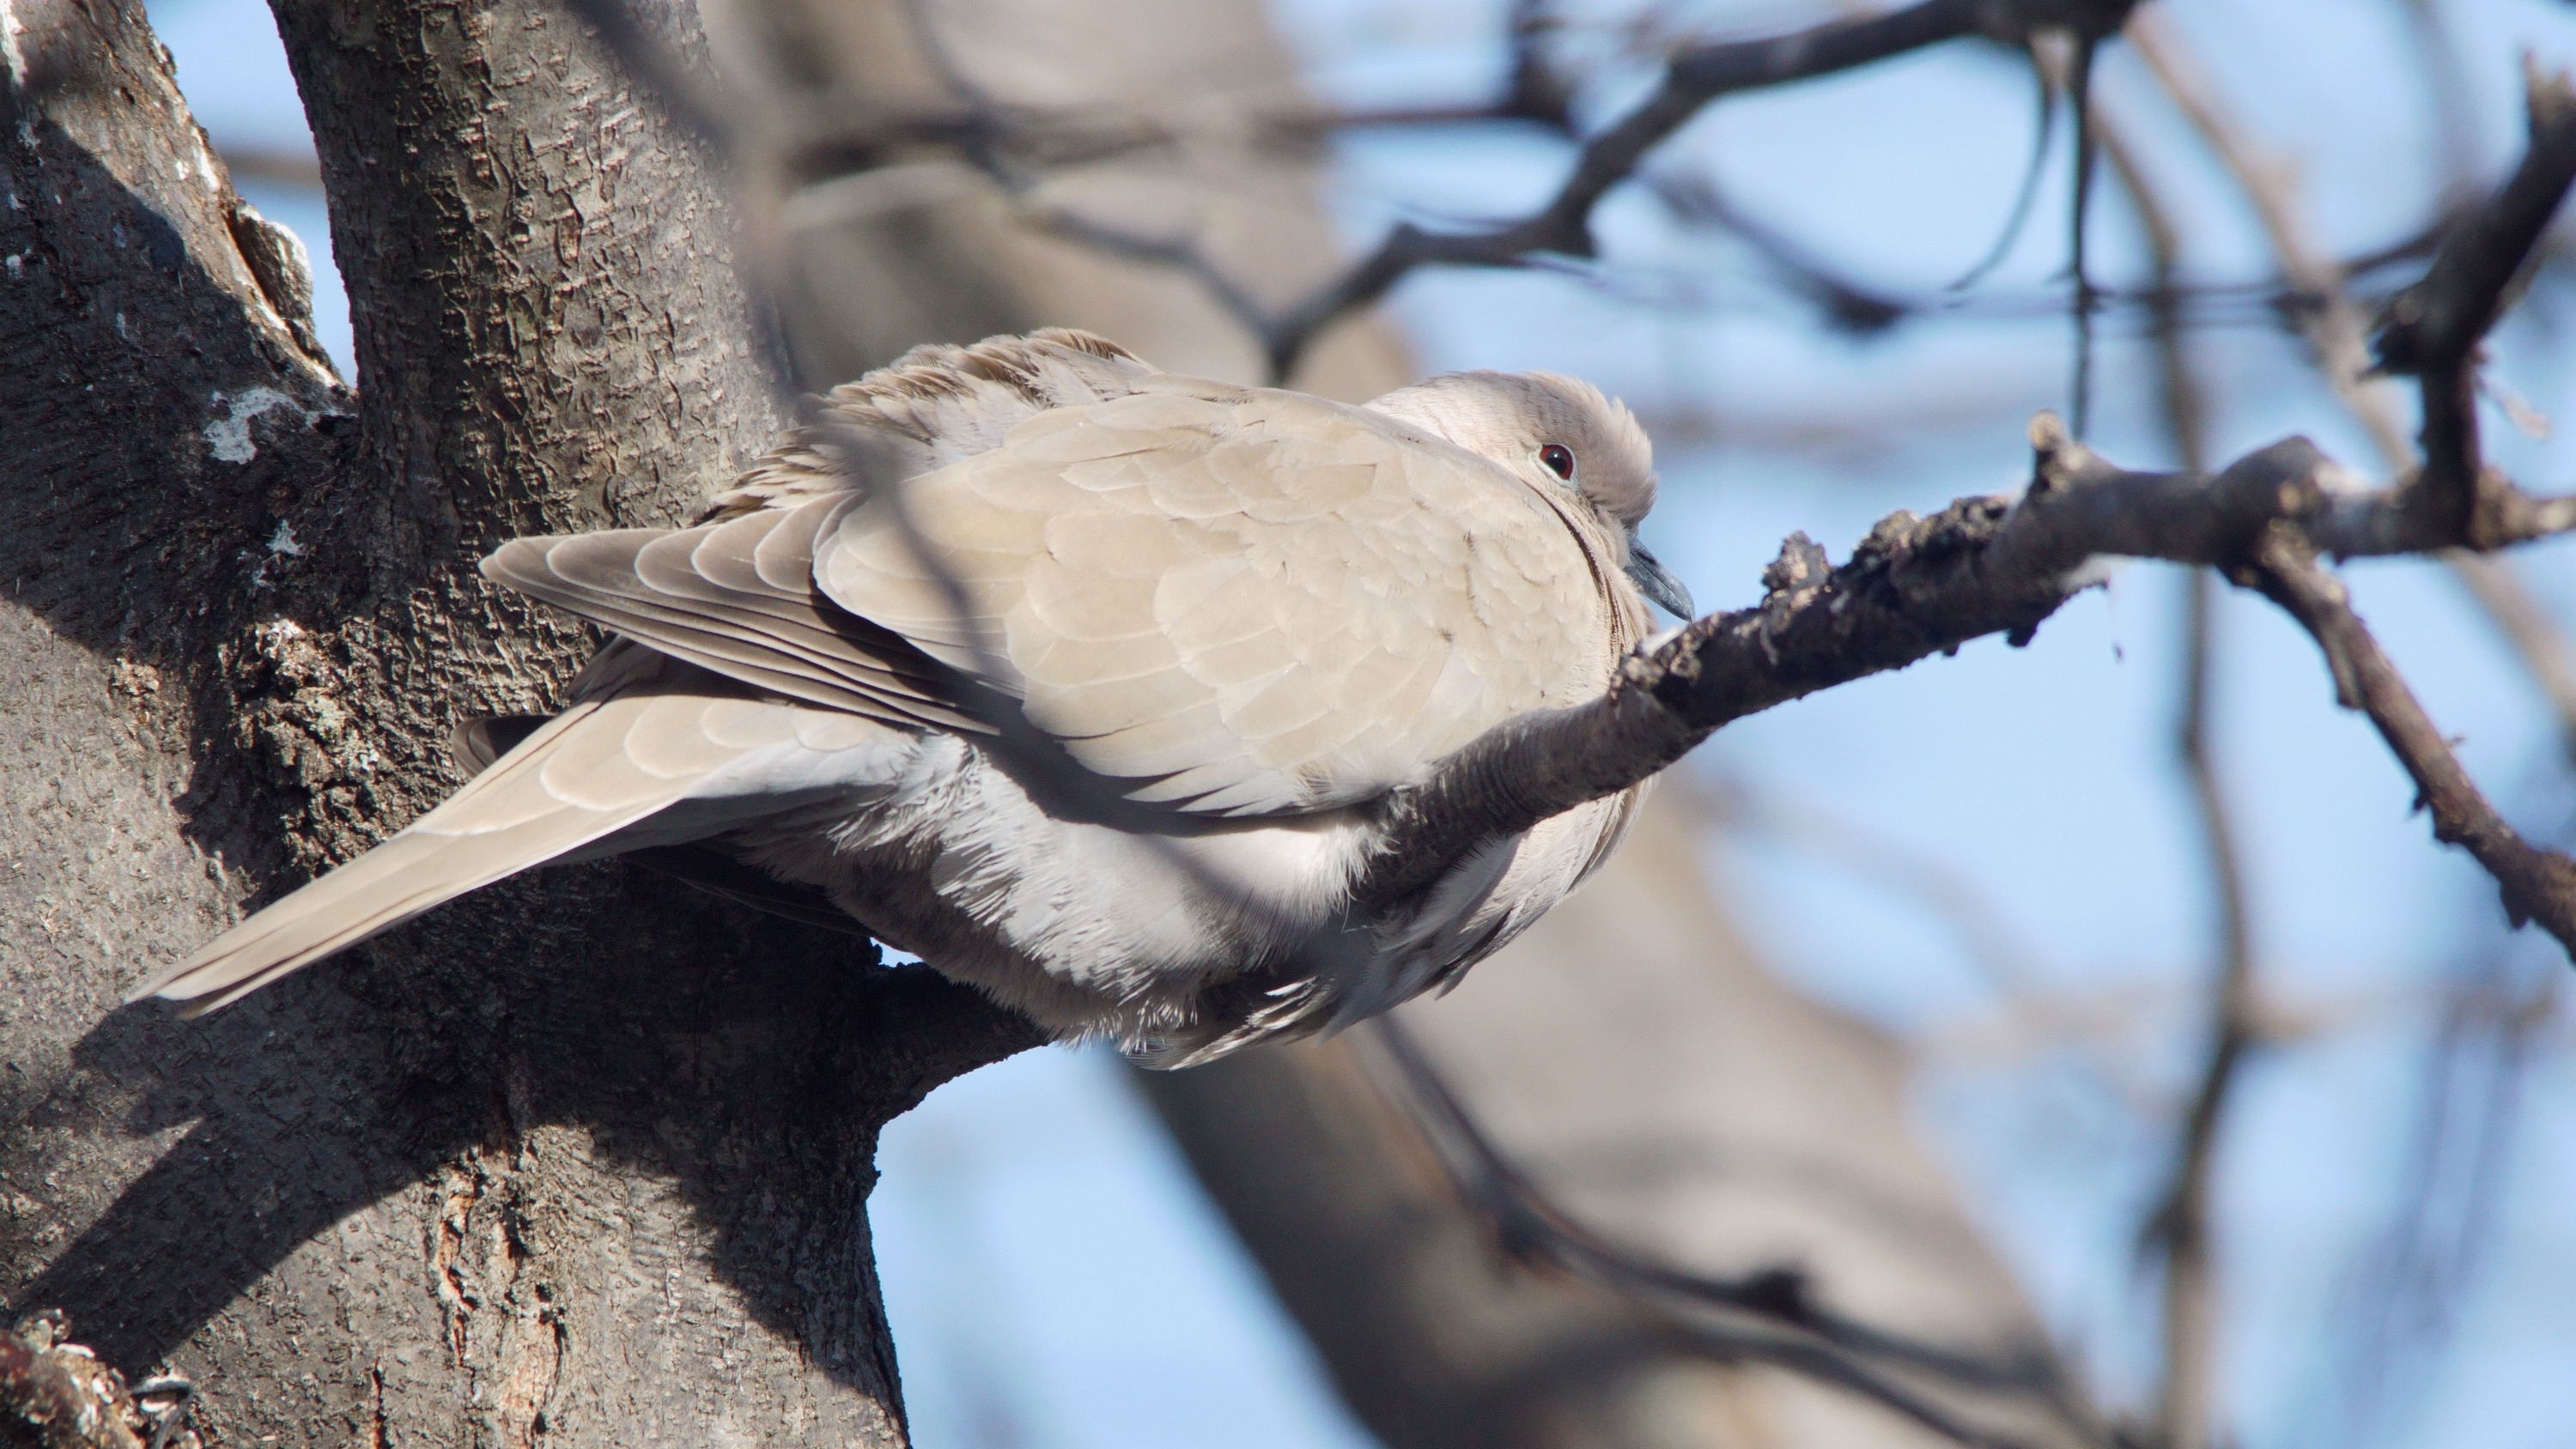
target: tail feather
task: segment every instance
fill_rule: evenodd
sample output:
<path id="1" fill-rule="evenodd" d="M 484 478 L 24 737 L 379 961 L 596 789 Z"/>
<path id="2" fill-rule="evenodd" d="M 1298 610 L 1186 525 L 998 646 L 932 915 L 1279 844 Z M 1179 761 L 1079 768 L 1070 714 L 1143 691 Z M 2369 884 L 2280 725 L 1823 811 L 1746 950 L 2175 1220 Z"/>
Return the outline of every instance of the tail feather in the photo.
<path id="1" fill-rule="evenodd" d="M 667 808 L 740 751 L 691 751 L 693 770 L 648 771 L 621 760 L 628 739 L 686 730 L 713 700 L 670 695 L 632 694 L 582 703 L 540 727 L 444 803 L 361 857 L 259 911 L 128 996 L 129 1001 L 151 996 L 190 1002 L 190 1016 L 218 1008 L 288 973 L 336 953 L 457 897 L 594 843 Z"/>

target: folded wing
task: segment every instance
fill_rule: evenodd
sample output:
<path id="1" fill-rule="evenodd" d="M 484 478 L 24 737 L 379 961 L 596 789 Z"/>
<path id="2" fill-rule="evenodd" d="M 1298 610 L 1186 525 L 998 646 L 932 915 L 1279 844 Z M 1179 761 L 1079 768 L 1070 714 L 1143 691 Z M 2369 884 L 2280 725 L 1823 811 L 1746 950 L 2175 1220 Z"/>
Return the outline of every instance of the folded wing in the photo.
<path id="1" fill-rule="evenodd" d="M 893 632 L 838 607 L 815 585 L 814 550 L 817 535 L 861 501 L 860 493 L 846 491 L 784 508 L 767 509 L 685 530 L 636 529 L 514 540 L 485 560 L 481 570 L 494 582 L 564 608 L 653 649 L 778 696 L 894 724 L 977 731 L 987 728 L 957 702 L 956 675 Z"/>
<path id="2" fill-rule="evenodd" d="M 951 667 L 1022 700 L 1026 715 L 1095 772 L 1144 781 L 1132 795 L 1210 814 L 1310 812 L 1372 797 L 1516 712 L 1577 701 L 1601 689 L 1608 604 L 1583 544 L 1558 513 L 1502 468 L 1381 415 L 1296 394 L 1156 376 L 1122 399 L 1048 412 L 1014 428 L 998 447 L 858 502 L 817 528 L 817 582 L 831 599 Z"/>

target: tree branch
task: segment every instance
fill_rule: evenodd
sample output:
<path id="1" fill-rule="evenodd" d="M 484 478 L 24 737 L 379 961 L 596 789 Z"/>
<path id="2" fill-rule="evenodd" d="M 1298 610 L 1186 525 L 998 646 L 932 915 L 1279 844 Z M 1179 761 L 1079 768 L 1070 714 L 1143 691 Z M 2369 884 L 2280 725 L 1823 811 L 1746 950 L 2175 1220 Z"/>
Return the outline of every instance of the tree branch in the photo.
<path id="1" fill-rule="evenodd" d="M 2366 714 L 2418 787 L 2418 805 L 2432 815 L 2436 839 L 2467 849 L 2498 882 L 2509 917 L 2518 926 L 2531 919 L 2576 952 L 2576 859 L 2525 842 L 2488 803 L 2380 646 L 2351 608 L 2344 585 L 2316 565 L 2313 549 L 2291 527 L 2268 527 L 2253 549 L 2254 585 L 2300 621 L 2316 639 L 2334 675 L 2339 704 Z"/>
<path id="2" fill-rule="evenodd" d="M 2131 44 L 2234 177 L 2257 211 L 2294 293 L 2308 299 L 2299 322 L 2329 383 L 2370 436 L 2386 467 L 2401 476 L 2418 471 L 2418 459 L 2408 445 L 2386 388 L 2369 385 L 2361 314 L 2347 293 L 2346 280 L 2356 268 L 2340 267 L 2313 242 L 2291 194 L 2287 167 L 2267 155 L 2223 107 L 2182 40 L 2159 11 L 2142 10 L 2127 27 Z M 2453 551 L 2446 560 L 2540 681 L 2568 739 L 2576 740 L 2576 669 L 2567 644 L 2503 563 Z M 2438 441 L 2453 454 L 2449 467 L 2461 478 L 2476 476 L 2476 463 L 2460 447 L 2476 443 L 2474 409 L 2452 379 L 2427 378 L 2428 447 Z M 2480 245 L 2475 269 L 2455 262 L 2454 274 L 2488 272 L 2502 261 L 2491 253 L 2497 237 L 2523 236 L 2526 254 L 2539 235 L 2522 221 L 2492 222 L 2476 230 L 2489 241 Z M 2521 198 L 2509 210 L 2525 217 L 2541 180 L 2522 183 Z M 2489 527 L 2482 509 L 2510 504 L 2480 496 L 2472 527 Z M 2550 87 L 2533 78 L 2534 107 L 2550 107 Z M 2455 489 L 2448 510 L 2455 529 L 2461 512 Z M 2534 109 L 2534 136 L 2544 130 L 2540 109 Z M 2524 263 L 2518 258 L 2504 275 L 2518 273 Z M 2487 305 L 2481 331 L 2497 310 Z M 2447 239 L 2456 223 L 2446 222 L 2441 230 Z M 2470 282 L 2455 283 L 2465 296 Z"/>
<path id="3" fill-rule="evenodd" d="M 2492 517 L 2494 483 L 2482 466 L 2476 413 L 2475 370 L 2480 342 L 2500 314 L 2515 279 L 2522 274 L 2547 224 L 2576 178 L 2576 93 L 2564 75 L 2544 77 L 2535 69 L 2529 77 L 2530 144 L 2514 174 L 2485 203 L 2462 217 L 2444 240 L 2425 276 L 2390 300 L 2374 342 L 2378 363 L 2389 374 L 2420 376 L 2423 396 L 2421 506 L 2442 515 L 2474 546 L 2506 522 Z"/>
<path id="4" fill-rule="evenodd" d="M 2186 580 L 2185 643 L 2176 747 L 2198 818 L 2216 919 L 2217 969 L 2208 1000 L 2207 1055 L 2177 1142 L 2170 1178 L 2140 1236 L 2163 1258 L 2163 1361 L 2152 1425 L 2164 1449 L 2203 1449 L 2211 1440 L 2218 1358 L 2219 1296 L 2209 1228 L 2214 1157 L 2225 1111 L 2251 1050 L 2265 1039 L 2258 1013 L 2250 907 L 2241 850 L 2211 744 L 2211 668 L 2217 620 L 2217 583 L 2207 569 L 2193 569 Z M 2181 239 L 2161 194 L 2150 182 L 2119 128 L 2096 116 L 2104 151 L 2132 199 L 2153 258 L 2156 280 L 2155 337 L 2167 429 L 2185 469 L 2205 467 L 2207 408 L 2186 354 L 2174 284 L 2181 263 Z"/>
<path id="5" fill-rule="evenodd" d="M 2049 1353 L 2040 1344 L 1990 1355 L 1946 1347 L 1850 1319 L 1817 1301 L 1806 1273 L 1784 1265 L 1726 1277 L 1699 1273 L 1652 1260 L 1602 1237 L 1567 1213 L 1502 1153 L 1409 1032 L 1392 1016 L 1376 1018 L 1369 1027 L 1398 1099 L 1409 1106 L 1455 1192 L 1490 1231 L 1497 1253 L 1514 1264 L 1553 1266 L 1660 1310 L 1697 1349 L 1722 1357 L 1773 1361 L 1868 1399 L 1957 1444 L 2010 1449 L 2014 1442 L 1981 1431 L 1901 1381 L 1900 1371 L 1958 1391 L 2030 1403 L 2080 1441 L 2108 1443 L 2062 1380 Z"/>
<path id="6" fill-rule="evenodd" d="M 2305 559 L 2492 549 L 2576 529 L 2576 498 L 2532 498 L 2500 475 L 2481 475 L 2476 509 L 2426 508 L 2412 474 L 2390 488 L 2368 489 L 2300 438 L 2247 455 L 2218 474 L 2124 472 L 2070 439 L 2052 414 L 2033 422 L 2034 476 L 2021 497 L 1962 499 L 1928 521 L 1903 511 L 1882 520 L 1839 569 L 1801 533 L 1766 571 L 1760 606 L 1701 619 L 1626 661 L 1602 699 L 1509 721 L 1442 761 L 1423 782 L 1392 792 L 1380 806 L 1388 846 L 1355 886 L 1360 901 L 1383 906 L 1429 886 L 1441 861 L 1650 776 L 1730 720 L 2002 631 L 2016 645 L 2085 585 L 2088 561 L 2113 554 L 2219 567 L 2291 609 L 2326 646 L 2344 703 L 2368 710 L 2436 810 L 2436 838 L 2467 847 L 2496 876 L 2513 920 L 2535 919 L 2576 953 L 2576 885 L 2565 857 L 2529 847 L 2494 815 L 2397 678 L 2358 624 L 2319 603 L 2342 588 L 2307 562 L 2286 570 L 2286 548 Z M 2455 322 L 2430 323 L 2413 356 L 2432 360 L 2473 349 L 2576 167 L 2560 168 L 2561 126 L 2573 107 L 2536 99 L 2534 154 L 2492 202 L 2443 255 L 2412 312 L 2425 318 L 2474 317 L 2477 331 L 2460 343 Z M 2284 202 L 2260 183 L 2266 175 L 2158 27 L 2142 16 L 2135 26 L 2148 61 L 2256 195 L 2292 282 L 2313 281 L 2328 309 L 2311 334 L 2330 376 L 2367 421 L 2385 412 L 2360 403 L 2359 328 L 2336 276 L 2321 271 Z"/>
<path id="7" fill-rule="evenodd" d="M 1385 799 L 1390 844 L 1358 888 L 1364 901 L 1394 901 L 1428 884 L 1437 864 L 1477 841 L 1507 835 L 1655 773 L 1729 721 L 2001 632 L 2022 643 L 2064 602 L 2091 584 L 2087 561 L 2110 554 L 2241 569 L 2268 526 L 2281 522 L 2337 557 L 2417 552 L 2449 545 L 2396 489 L 2365 490 L 2303 439 L 2290 439 L 2244 457 L 2216 475 L 2123 471 L 2071 440 L 2051 413 L 2033 421 L 2034 475 L 2023 496 L 1961 499 L 1929 520 L 1901 511 L 1882 520 L 1839 568 L 1802 534 L 1791 537 L 1764 576 L 1766 595 L 1760 606 L 1704 618 L 1629 660 L 1600 700 L 1511 720 L 1441 762 L 1428 778 Z M 2576 499 L 2526 500 L 2514 512 L 2523 539 L 2576 529 Z"/>
<path id="8" fill-rule="evenodd" d="M 1853 69 L 1917 49 L 1977 34 L 2017 42 L 2032 29 L 2060 25 L 2094 37 L 2116 32 L 2135 0 L 1927 0 L 1891 14 L 1831 22 L 1780 37 L 1694 46 L 1673 55 L 1655 92 L 1627 116 L 1586 142 L 1572 172 L 1548 204 L 1515 224 L 1480 232 L 1434 234 L 1401 224 L 1350 271 L 1263 329 L 1273 377 L 1285 377 L 1314 336 L 1337 317 L 1376 301 L 1412 270 L 1423 265 L 1513 266 L 1530 253 L 1552 251 L 1578 256 L 1594 255 L 1590 211 L 1613 186 L 1633 175 L 1645 156 L 1712 102 L 1726 95 Z"/>

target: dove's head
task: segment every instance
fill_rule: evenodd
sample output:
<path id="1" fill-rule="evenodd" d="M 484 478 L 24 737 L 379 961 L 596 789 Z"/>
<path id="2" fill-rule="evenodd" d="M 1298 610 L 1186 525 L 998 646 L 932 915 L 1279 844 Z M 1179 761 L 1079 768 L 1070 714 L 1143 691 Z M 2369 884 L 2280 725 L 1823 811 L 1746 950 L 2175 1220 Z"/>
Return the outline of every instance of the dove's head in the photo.
<path id="1" fill-rule="evenodd" d="M 1582 380 L 1558 374 L 1478 371 L 1440 376 L 1376 399 L 1368 407 L 1406 420 L 1505 467 L 1534 488 L 1581 499 L 1625 551 L 1625 570 L 1646 597 L 1683 620 L 1694 615 L 1689 592 L 1638 543 L 1636 529 L 1655 501 L 1657 486 L 1650 440 L 1628 408 Z"/>

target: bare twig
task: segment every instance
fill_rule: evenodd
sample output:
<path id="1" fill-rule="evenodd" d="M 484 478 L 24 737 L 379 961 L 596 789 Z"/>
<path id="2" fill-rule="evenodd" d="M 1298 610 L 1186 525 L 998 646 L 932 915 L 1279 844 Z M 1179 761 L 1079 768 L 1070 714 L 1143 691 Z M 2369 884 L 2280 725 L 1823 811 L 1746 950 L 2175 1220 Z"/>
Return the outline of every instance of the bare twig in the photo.
<path id="1" fill-rule="evenodd" d="M 1561 23 L 1549 13 L 1549 0 L 1513 0 L 1509 17 L 1509 36 L 1512 60 L 1507 92 L 1493 110 L 1497 116 L 1530 120 L 1561 132 L 1572 133 L 1572 86 L 1551 66 L 1544 41 Z"/>
<path id="2" fill-rule="evenodd" d="M 1769 264 L 1789 288 L 1816 302 L 1832 329 L 1859 337 L 1882 333 L 1921 307 L 1841 274 L 1813 251 L 1770 224 L 1745 212 L 1717 187 L 1714 180 L 1701 171 L 1649 170 L 1638 178 L 1678 220 L 1721 229 L 1743 240 Z"/>
<path id="3" fill-rule="evenodd" d="M 2089 431 L 2095 349 L 2094 324 L 2098 303 L 2091 275 L 2087 245 L 2093 180 L 2099 133 L 2098 120 L 2092 102 L 2092 84 L 2100 37 L 2083 33 L 2075 38 L 2068 69 L 2067 86 L 2075 133 L 2073 192 L 2069 218 L 2069 261 L 2075 354 L 2071 392 L 2072 431 L 2080 441 Z"/>
<path id="4" fill-rule="evenodd" d="M 2164 1258 L 2164 1365 L 2155 1422 L 2166 1449 L 2202 1449 L 2210 1443 L 2216 1405 L 2218 1292 L 2210 1222 L 2214 1160 L 2223 1117 L 2245 1060 L 2263 1040 L 2242 861 L 2228 805 L 2210 750 L 2209 670 L 2216 589 L 2209 570 L 2193 570 L 2189 578 L 2183 701 L 2177 741 L 2200 823 L 2218 917 L 2219 970 L 2210 992 L 2206 1058 L 2183 1123 L 2171 1176 L 2142 1236 Z"/>
<path id="5" fill-rule="evenodd" d="M 2083 1442 L 2108 1444 L 2108 1436 L 2087 1417 L 2043 1344 L 1991 1356 L 1939 1345 L 1846 1318 L 1816 1301 L 1804 1273 L 1785 1265 L 1734 1276 L 1705 1275 L 1658 1262 L 1600 1236 L 1557 1205 L 1501 1152 L 1409 1033 L 1392 1018 L 1378 1018 L 1369 1029 L 1400 1098 L 1409 1105 L 1460 1198 L 1492 1232 L 1498 1253 L 1517 1264 L 1547 1264 L 1661 1309 L 1686 1342 L 1723 1358 L 1770 1360 L 1873 1401 L 1956 1443 L 2005 1449 L 2010 1442 L 1984 1433 L 1902 1382 L 1898 1372 L 1969 1393 L 2004 1396 L 2035 1405 Z"/>
<path id="6" fill-rule="evenodd" d="M 2218 1315 L 2217 1267 L 2211 1245 L 2211 1183 L 2219 1127 L 2249 1051 L 2262 1040 L 2243 857 L 2211 745 L 2211 662 L 2215 641 L 2217 588 L 2211 569 L 2194 569 L 2187 575 L 2183 665 L 2176 744 L 2199 823 L 2217 922 L 2218 968 L 2208 998 L 2207 1055 L 2178 1139 L 2173 1169 L 2141 1236 L 2163 1259 L 2163 1368 L 2153 1420 L 2157 1441 L 2167 1449 L 2205 1449 L 2211 1440 L 2216 1402 Z M 2157 297 L 2155 337 L 2166 426 L 2186 470 L 2205 467 L 2207 407 L 2188 363 L 2174 286 L 2179 271 L 2181 239 L 2166 206 L 2117 127 L 2096 116 L 2106 155 L 2131 196 L 2152 255 Z"/>
<path id="7" fill-rule="evenodd" d="M 2003 228 L 1983 256 L 1943 290 L 1953 292 L 1972 289 L 2004 261 L 2023 232 L 2035 208 L 2054 135 L 2058 107 L 2056 83 L 2036 44 L 2023 46 L 2030 59 L 2036 102 L 2032 150 Z"/>
<path id="8" fill-rule="evenodd" d="M 2351 607 L 2344 585 L 2316 565 L 2314 551 L 2293 527 L 2268 527 L 2253 549 L 2253 584 L 2294 616 L 2316 638 L 2334 674 L 2339 703 L 2366 714 L 2417 786 L 2419 806 L 2431 814 L 2436 839 L 2466 848 L 2497 881 L 2510 919 L 2517 925 L 2531 919 L 2576 951 L 2576 859 L 2529 844 L 2494 810 L 2460 764 L 2454 751 Z"/>
<path id="9" fill-rule="evenodd" d="M 698 137 L 747 159 L 750 189 L 784 192 L 870 169 L 930 147 L 948 150 L 1027 203 L 1035 179 L 1053 170 L 1188 144 L 1191 133 L 1169 116 L 1117 106 L 1049 107 L 1012 104 L 966 87 L 963 104 L 880 115 L 766 118 L 778 131 L 745 146 L 749 112 L 699 80 L 689 61 L 661 43 L 614 0 L 571 0 L 577 11 Z M 1029 205 L 1031 223 L 1107 252 L 1184 271 L 1265 346 L 1279 381 L 1322 327 L 1370 300 L 1417 265 L 1524 266 L 1542 254 L 1589 256 L 1587 208 L 1620 179 L 1581 173 L 1540 216 L 1488 232 L 1437 234 L 1402 227 L 1354 270 L 1286 314 L 1274 314 L 1242 283 L 1184 239 L 1130 233 L 1062 207 Z M 1803 79 L 1958 36 L 2114 25 L 2130 0 L 1985 0 L 1986 10 L 1962 2 L 1845 22 L 1777 40 L 1706 45 L 1684 52 L 1723 93 Z M 1917 313 L 1980 311 L 1954 296 L 1907 296 L 1843 276 L 1785 234 L 1728 204 L 1698 181 L 1638 171 L 1683 221 L 1723 227 L 1750 243 L 1789 288 L 1817 302 L 1836 329 L 1871 336 Z M 1372 127 L 1516 121 L 1567 129 L 1557 107 L 1565 85 L 1549 73 L 1538 41 L 1556 25 L 1536 0 L 1518 0 L 1512 18 L 1513 82 L 1502 96 L 1477 104 L 1352 111 L 1298 106 L 1243 117 L 1259 144 L 1305 147 L 1335 132 Z M 2180 299 L 2231 302 L 2297 316 L 2311 310 L 2315 284 L 2291 279 L 2287 297 L 2275 281 L 2220 283 L 2173 290 Z M 2429 233 L 2331 267 L 2356 275 L 2430 250 Z M 2156 305 L 2146 293 L 2088 283 L 2083 294 L 2094 315 Z M 765 209 L 754 207 L 740 243 L 756 257 L 773 247 Z M 1825 31 L 1837 31 L 1825 55 L 1805 54 Z M 1838 34 L 1853 24 L 1879 28 L 1856 38 Z M 2017 214 L 2035 193 L 2026 184 Z M 1579 181 L 1584 201 L 1568 201 Z"/>
<path id="10" fill-rule="evenodd" d="M 2420 376 L 2423 394 L 2421 506 L 2442 514 L 2473 547 L 2500 523 L 2488 517 L 2494 481 L 2482 466 L 2473 380 L 2479 345 L 2506 303 L 2507 292 L 2532 255 L 2543 230 L 2576 179 L 2576 94 L 2564 75 L 2544 78 L 2534 71 L 2529 90 L 2531 141 L 2520 164 L 2503 186 L 2454 225 L 2424 277 L 2391 300 L 2374 343 L 2380 367 L 2391 374 Z"/>
<path id="11" fill-rule="evenodd" d="M 1359 264 L 1263 329 L 1273 376 L 1286 376 L 1310 341 L 1331 321 L 1377 300 L 1409 272 L 1424 265 L 1514 266 L 1535 252 L 1594 255 L 1590 213 L 1607 191 L 1636 172 L 1646 155 L 1711 102 L 1726 95 L 1852 69 L 1916 49 L 1978 34 L 2019 43 L 2035 27 L 2066 27 L 2093 38 L 2116 31 L 2135 0 L 1927 0 L 1891 14 L 1831 22 L 1778 38 L 1694 46 L 1672 55 L 1659 86 L 1643 104 L 1586 142 L 1570 176 L 1546 205 L 1524 220 L 1488 231 L 1435 234 L 1400 224 Z"/>
<path id="12" fill-rule="evenodd" d="M 2355 1255 L 2348 1306 L 2337 1313 L 2333 1393 L 2339 1412 L 2325 1424 L 2324 1442 L 2368 1442 L 2443 1370 L 2442 1353 L 2458 1324 L 2460 1302 L 2498 1249 L 2497 1217 L 2506 1202 L 2522 1100 L 2546 1028 L 2557 1020 L 2566 977 L 2551 969 L 2536 971 L 2513 941 L 2481 923 L 2476 935 L 2489 939 L 2459 977 L 2442 984 L 2438 1030 L 2424 1053 L 2407 1149 L 2394 1178 L 2398 1197 L 2383 1228 Z M 2564 820 L 2552 839 L 2563 848 L 2574 834 Z"/>
<path id="13" fill-rule="evenodd" d="M 2404 479 L 2419 469 L 2385 384 L 2372 384 L 2362 316 L 2346 292 L 2347 274 L 2313 242 L 2293 200 L 2288 167 L 2265 154 L 2220 103 L 2167 17 L 2148 8 L 2131 16 L 2128 40 L 2254 204 L 2299 304 L 2296 314 L 2329 383 L 2368 432 L 2390 473 Z M 2446 218 L 2441 229 L 2446 249 L 2461 248 L 2439 300 L 2446 314 L 2478 310 L 2480 336 L 2498 311 L 2494 299 L 2478 304 L 2504 256 L 2496 249 L 2518 237 L 2523 244 L 2495 284 L 2499 298 L 2537 240 L 2539 223 L 2528 219 L 2558 166 L 2559 137 L 2535 175 L 2529 155 L 2505 189 L 2515 200 L 2490 199 L 2474 242 L 2458 241 L 2460 218 Z M 2446 559 L 2540 682 L 2573 749 L 2576 745 L 2576 653 L 2504 564 L 2454 551 Z M 2454 398 L 2456 378 L 2427 376 L 2427 446 L 2450 452 L 2449 467 L 2459 479 L 2479 476 L 2475 448 L 2474 398 Z M 2564 121 L 2563 84 L 2532 80 L 2534 153 L 2549 126 Z M 2500 497 L 2491 503 L 2482 486 L 2470 511 L 2479 530 L 2508 528 L 2506 520 L 2487 518 L 2487 508 L 2510 505 Z M 2456 488 L 2448 505 L 2456 527 L 2461 510 Z"/>

